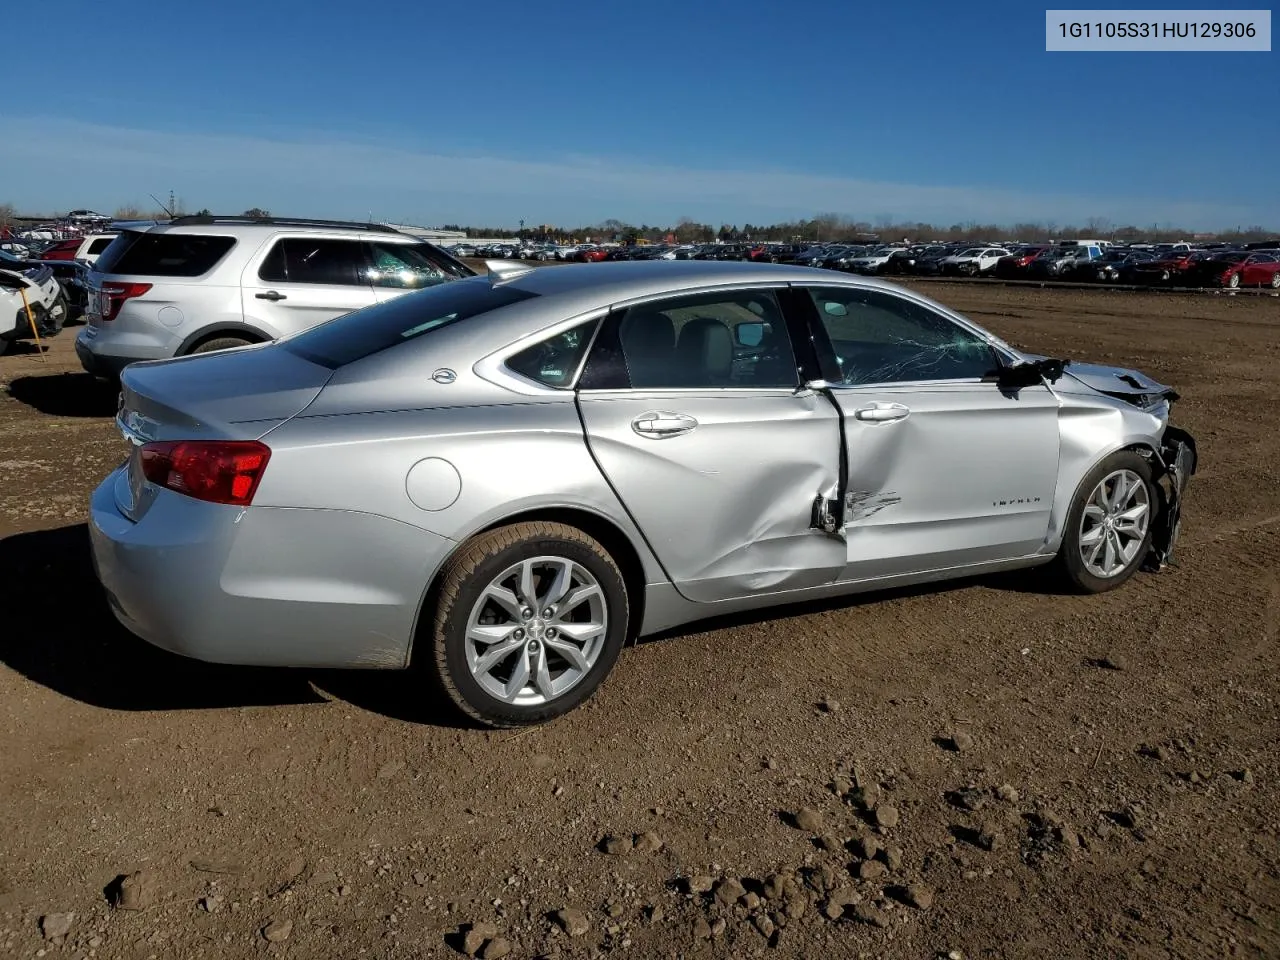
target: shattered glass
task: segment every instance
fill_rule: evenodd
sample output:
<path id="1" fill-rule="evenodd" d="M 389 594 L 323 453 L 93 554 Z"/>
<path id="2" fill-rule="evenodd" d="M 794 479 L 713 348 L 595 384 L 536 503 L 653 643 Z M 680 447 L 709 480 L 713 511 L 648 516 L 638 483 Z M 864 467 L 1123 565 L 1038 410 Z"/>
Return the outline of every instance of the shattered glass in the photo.
<path id="1" fill-rule="evenodd" d="M 830 288 L 811 291 L 838 360 L 843 383 L 851 385 L 936 380 L 983 378 L 995 372 L 996 364 L 992 349 L 982 338 L 918 303 L 880 291 Z"/>

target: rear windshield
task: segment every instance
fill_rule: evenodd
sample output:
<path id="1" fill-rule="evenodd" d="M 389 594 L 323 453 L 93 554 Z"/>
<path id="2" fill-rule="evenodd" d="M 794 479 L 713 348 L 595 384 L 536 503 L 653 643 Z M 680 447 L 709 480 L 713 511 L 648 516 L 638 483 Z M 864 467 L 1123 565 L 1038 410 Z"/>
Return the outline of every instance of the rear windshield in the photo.
<path id="1" fill-rule="evenodd" d="M 335 369 L 456 322 L 532 298 L 536 294 L 504 286 L 492 287 L 486 279 L 451 281 L 350 313 L 283 340 L 281 346 L 310 361 Z"/>
<path id="2" fill-rule="evenodd" d="M 96 270 L 103 273 L 151 276 L 186 277 L 201 276 L 213 268 L 236 243 L 232 237 L 179 233 L 150 233 L 138 231 L 124 231 L 110 244 L 96 262 Z"/>

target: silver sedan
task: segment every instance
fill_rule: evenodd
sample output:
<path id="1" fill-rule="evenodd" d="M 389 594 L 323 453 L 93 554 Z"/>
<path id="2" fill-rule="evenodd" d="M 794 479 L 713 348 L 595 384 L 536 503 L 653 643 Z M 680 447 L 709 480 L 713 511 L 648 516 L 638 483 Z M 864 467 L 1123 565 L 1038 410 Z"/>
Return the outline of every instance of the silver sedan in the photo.
<path id="1" fill-rule="evenodd" d="M 543 269 L 496 261 L 487 276 L 458 280 L 347 315 L 279 341 L 213 354 L 132 365 L 123 374 L 118 425 L 131 443 L 128 459 L 93 493 L 91 530 L 96 567 L 117 617 L 138 635 L 170 651 L 216 662 L 321 667 L 424 668 L 459 708 L 481 723 L 504 727 L 543 721 L 574 708 L 599 688 L 627 640 L 715 614 L 1043 564 L 1085 593 L 1108 590 L 1172 557 L 1182 493 L 1196 465 L 1194 440 L 1168 422 L 1176 393 L 1137 372 L 1024 354 L 943 305 L 892 284 L 800 267 L 697 261 L 647 261 Z"/>

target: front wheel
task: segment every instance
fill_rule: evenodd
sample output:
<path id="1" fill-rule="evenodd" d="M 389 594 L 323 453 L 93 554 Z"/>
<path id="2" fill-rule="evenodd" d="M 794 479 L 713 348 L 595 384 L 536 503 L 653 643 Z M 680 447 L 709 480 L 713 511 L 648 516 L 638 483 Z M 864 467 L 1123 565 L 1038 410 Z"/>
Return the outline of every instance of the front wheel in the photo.
<path id="1" fill-rule="evenodd" d="M 1226 285 L 1232 289 L 1240 288 L 1241 282 L 1240 273 L 1233 273 L 1229 278 Z"/>
<path id="2" fill-rule="evenodd" d="M 1079 487 L 1067 516 L 1064 534 L 1057 561 L 1061 571 L 1068 581 L 1084 593 L 1100 593 L 1119 587 L 1139 569 L 1150 548 L 1156 500 L 1150 465 L 1133 451 L 1118 451 L 1105 459 L 1089 473 Z"/>
<path id="3" fill-rule="evenodd" d="M 432 640 L 433 666 L 442 688 L 464 713 L 487 727 L 511 727 L 540 723 L 569 712 L 590 697 L 613 668 L 627 635 L 628 597 L 620 569 L 605 549 L 585 532 L 560 523 L 525 522 L 485 532 L 450 561 L 440 582 Z"/>

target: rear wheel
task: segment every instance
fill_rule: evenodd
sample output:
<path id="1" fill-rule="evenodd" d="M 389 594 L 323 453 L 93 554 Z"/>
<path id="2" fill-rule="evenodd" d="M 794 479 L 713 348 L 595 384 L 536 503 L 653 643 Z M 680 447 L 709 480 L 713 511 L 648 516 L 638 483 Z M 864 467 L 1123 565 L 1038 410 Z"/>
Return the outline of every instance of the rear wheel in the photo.
<path id="1" fill-rule="evenodd" d="M 1083 592 L 1100 593 L 1119 587 L 1139 569 L 1150 547 L 1156 502 L 1151 470 L 1146 460 L 1133 451 L 1118 451 L 1105 459 L 1089 473 L 1079 487 L 1066 520 L 1065 531 L 1057 562 L 1066 579 Z"/>
<path id="2" fill-rule="evenodd" d="M 600 544 L 581 530 L 559 523 L 526 522 L 484 533 L 449 562 L 441 581 L 432 636 L 433 667 L 438 680 L 453 702 L 472 719 L 491 727 L 523 726 L 550 720 L 579 706 L 595 692 L 616 662 L 627 632 L 628 602 L 624 580 L 618 566 Z"/>
<path id="3" fill-rule="evenodd" d="M 210 339 L 199 344 L 191 350 L 189 354 L 201 354 L 250 345 L 255 342 L 241 337 L 227 336 Z"/>
<path id="4" fill-rule="evenodd" d="M 1280 289 L 1280 271 L 1272 274 L 1270 285 L 1273 289 Z"/>

